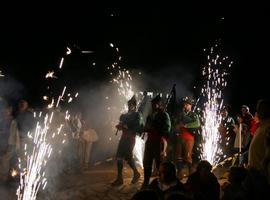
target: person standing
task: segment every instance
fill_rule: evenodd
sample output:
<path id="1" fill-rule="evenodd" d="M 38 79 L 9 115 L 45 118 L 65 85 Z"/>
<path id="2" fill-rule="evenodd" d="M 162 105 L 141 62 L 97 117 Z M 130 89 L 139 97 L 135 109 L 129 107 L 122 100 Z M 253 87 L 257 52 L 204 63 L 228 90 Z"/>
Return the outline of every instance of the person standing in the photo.
<path id="1" fill-rule="evenodd" d="M 128 112 L 120 116 L 119 124 L 116 125 L 117 131 L 119 130 L 122 131 L 122 135 L 119 142 L 116 156 L 117 160 L 117 178 L 112 184 L 112 186 L 119 186 L 123 184 L 124 183 L 122 174 L 124 161 L 125 159 L 133 171 L 133 178 L 131 182 L 133 184 L 134 184 L 139 181 L 140 175 L 140 174 L 137 169 L 135 163 L 133 156 L 133 149 L 135 145 L 136 139 L 136 134 L 141 132 L 143 127 L 143 119 L 141 113 L 136 111 L 137 103 L 135 96 L 133 96 L 128 102 Z"/>
<path id="2" fill-rule="evenodd" d="M 199 129 L 200 125 L 199 117 L 196 113 L 192 111 L 192 106 L 194 101 L 190 98 L 186 96 L 183 100 L 183 111 L 180 113 L 176 127 L 177 136 L 177 140 L 175 150 L 175 162 L 176 164 L 178 177 L 181 179 L 184 175 L 183 172 L 184 168 L 188 167 L 189 173 L 190 173 L 192 165 L 192 155 L 194 143 L 196 135 L 196 131 Z"/>
<path id="3" fill-rule="evenodd" d="M 142 186 L 142 190 L 148 187 L 152 171 L 152 164 L 155 159 L 156 168 L 158 169 L 161 162 L 165 159 L 166 155 L 167 141 L 171 127 L 171 123 L 170 118 L 167 112 L 165 112 L 162 106 L 162 100 L 159 94 L 151 101 L 152 105 L 152 112 L 148 115 L 145 126 L 144 131 L 147 135 L 147 140 L 145 146 L 144 159 L 143 163 L 144 171 L 144 181 Z"/>

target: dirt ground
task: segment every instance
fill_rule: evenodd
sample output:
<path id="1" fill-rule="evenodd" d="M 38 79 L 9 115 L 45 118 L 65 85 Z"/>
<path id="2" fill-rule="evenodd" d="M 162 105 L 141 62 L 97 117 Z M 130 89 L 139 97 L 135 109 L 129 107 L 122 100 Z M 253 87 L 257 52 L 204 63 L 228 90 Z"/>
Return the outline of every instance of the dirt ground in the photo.
<path id="1" fill-rule="evenodd" d="M 45 190 L 39 192 L 37 199 L 40 200 L 88 200 L 114 200 L 118 199 L 123 200 L 130 199 L 139 189 L 142 183 L 143 179 L 143 172 L 140 168 L 141 176 L 140 181 L 135 184 L 131 184 L 132 172 L 127 165 L 124 168 L 124 185 L 119 187 L 113 187 L 109 184 L 116 178 L 116 164 L 113 162 L 107 162 L 93 167 L 80 173 L 62 174 L 61 176 L 50 179 Z M 19 183 L 13 182 L 7 184 L 0 184 L 0 199 L 11 200 L 17 199 L 16 194 L 16 190 Z M 223 176 L 224 176 L 225 168 L 218 167 L 214 172 L 218 178 L 221 184 L 226 180 Z"/>

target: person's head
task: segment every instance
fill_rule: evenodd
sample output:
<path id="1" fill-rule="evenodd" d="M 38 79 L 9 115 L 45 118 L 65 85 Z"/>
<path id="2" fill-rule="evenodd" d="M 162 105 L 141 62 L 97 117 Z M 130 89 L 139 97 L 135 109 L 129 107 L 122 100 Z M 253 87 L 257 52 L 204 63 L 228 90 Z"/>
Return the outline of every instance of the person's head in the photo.
<path id="1" fill-rule="evenodd" d="M 249 112 L 249 107 L 246 105 L 242 105 L 241 107 L 241 111 L 242 115 L 244 115 Z"/>
<path id="2" fill-rule="evenodd" d="M 161 108 L 162 108 L 162 100 L 160 95 L 158 95 L 151 101 L 152 105 L 152 110 L 155 111 Z"/>
<path id="3" fill-rule="evenodd" d="M 243 123 L 244 120 L 242 115 L 241 114 L 237 114 L 237 122 L 240 123 L 238 124 Z"/>
<path id="4" fill-rule="evenodd" d="M 247 170 L 243 167 L 231 167 L 229 172 L 229 176 L 228 179 L 231 184 L 241 184 L 244 179 L 245 179 L 247 174 Z"/>
<path id="5" fill-rule="evenodd" d="M 186 112 L 188 112 L 192 110 L 193 103 L 194 103 L 192 99 L 188 97 L 185 97 L 183 100 L 183 110 Z"/>
<path id="6" fill-rule="evenodd" d="M 128 101 L 128 111 L 136 111 L 137 101 L 135 95 Z"/>
<path id="7" fill-rule="evenodd" d="M 210 172 L 211 174 L 212 166 L 208 161 L 204 160 L 203 160 L 199 162 L 197 166 L 197 172 L 199 172 L 200 176 L 204 176 L 209 174 Z"/>
<path id="8" fill-rule="evenodd" d="M 160 181 L 163 183 L 169 183 L 176 180 L 176 172 L 175 165 L 173 163 L 169 162 L 164 162 L 160 165 L 159 169 L 159 173 Z"/>
<path id="9" fill-rule="evenodd" d="M 261 120 L 265 120 L 270 118 L 270 104 L 269 100 L 266 100 L 262 99 L 264 100 L 259 100 L 257 104 L 256 110 L 258 119 L 261 121 Z"/>
<path id="10" fill-rule="evenodd" d="M 130 199 L 135 200 L 159 200 L 160 198 L 157 193 L 153 190 L 143 190 L 139 191 L 133 195 L 134 196 Z"/>
<path id="11" fill-rule="evenodd" d="M 19 111 L 22 112 L 27 110 L 28 108 L 28 102 L 25 100 L 20 100 L 18 106 Z"/>
<path id="12" fill-rule="evenodd" d="M 228 112 L 229 109 L 228 106 L 224 106 L 221 110 L 221 116 L 224 118 L 226 118 L 228 115 L 229 110 Z"/>
<path id="13" fill-rule="evenodd" d="M 143 96 L 147 96 L 147 91 L 144 91 L 143 94 Z"/>

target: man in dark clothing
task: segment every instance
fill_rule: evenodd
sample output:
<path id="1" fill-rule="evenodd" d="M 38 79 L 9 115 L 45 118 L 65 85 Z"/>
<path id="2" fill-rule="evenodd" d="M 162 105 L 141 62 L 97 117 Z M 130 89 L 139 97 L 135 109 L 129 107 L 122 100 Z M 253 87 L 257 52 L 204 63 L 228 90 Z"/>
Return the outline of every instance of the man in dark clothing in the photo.
<path id="1" fill-rule="evenodd" d="M 23 139 L 27 138 L 27 135 L 29 131 L 33 131 L 31 130 L 33 129 L 35 124 L 34 123 L 34 118 L 33 114 L 29 109 L 28 102 L 25 100 L 21 100 L 19 103 L 18 107 L 19 111 L 17 117 L 16 115 L 16 120 L 18 125 L 19 133 L 20 138 Z"/>
<path id="2" fill-rule="evenodd" d="M 19 154 L 22 159 L 22 165 L 25 166 L 26 164 L 26 157 L 24 153 L 25 150 L 24 149 L 25 145 L 27 145 L 27 151 L 30 152 L 33 147 L 33 146 L 32 142 L 28 136 L 28 132 L 32 132 L 34 128 L 35 124 L 35 120 L 33 114 L 30 110 L 28 104 L 29 103 L 25 100 L 21 100 L 18 105 L 18 111 L 19 111 L 16 117 L 17 125 L 19 134 L 20 142 L 20 149 Z"/>
<path id="3" fill-rule="evenodd" d="M 120 121 L 118 125 L 116 125 L 117 130 L 122 130 L 122 135 L 119 143 L 116 158 L 117 156 L 117 162 L 118 174 L 117 178 L 112 184 L 112 186 L 119 186 L 123 184 L 123 178 L 122 173 L 123 165 L 123 161 L 126 160 L 132 169 L 134 176 L 133 174 L 132 184 L 136 183 L 139 179 L 140 175 L 136 167 L 135 162 L 133 156 L 133 150 L 136 140 L 136 133 L 140 133 L 142 130 L 143 126 L 143 122 L 142 115 L 138 112 L 136 112 L 137 101 L 136 100 L 134 95 L 128 102 L 128 113 L 120 115 Z"/>
<path id="4" fill-rule="evenodd" d="M 166 156 L 167 139 L 171 128 L 171 124 L 170 119 L 168 113 L 165 112 L 162 107 L 160 94 L 159 96 L 158 94 L 152 101 L 152 112 L 147 118 L 144 132 L 148 133 L 147 134 L 147 140 L 145 146 L 144 159 L 143 163 L 144 169 L 144 181 L 142 187 L 143 188 L 147 187 L 151 176 L 153 160 L 155 160 L 155 162 L 157 169 L 158 169 L 161 162 Z"/>
<path id="5" fill-rule="evenodd" d="M 212 167 L 210 163 L 207 161 L 200 161 L 200 163 L 198 164 L 196 172 L 190 175 L 185 185 L 187 192 L 191 195 L 193 195 L 194 199 L 203 200 L 217 200 L 219 199 L 220 191 L 220 186 L 217 179 L 213 173 L 211 171 Z"/>
<path id="6" fill-rule="evenodd" d="M 165 162 L 161 164 L 159 168 L 159 178 L 154 179 L 149 186 L 150 188 L 157 192 L 162 199 L 167 196 L 174 192 L 184 192 L 184 186 L 177 178 L 176 174 L 176 170 L 174 164 L 170 162 Z"/>

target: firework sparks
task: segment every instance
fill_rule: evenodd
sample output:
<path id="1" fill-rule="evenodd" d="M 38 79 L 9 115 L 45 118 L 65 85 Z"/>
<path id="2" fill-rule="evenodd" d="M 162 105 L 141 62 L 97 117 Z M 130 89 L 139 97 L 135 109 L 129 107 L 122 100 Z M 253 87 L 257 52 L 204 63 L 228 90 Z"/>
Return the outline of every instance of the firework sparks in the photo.
<path id="1" fill-rule="evenodd" d="M 70 48 L 68 46 L 67 48 L 66 55 L 70 55 L 72 52 Z"/>
<path id="2" fill-rule="evenodd" d="M 222 91 L 227 84 L 225 78 L 228 74 L 226 72 L 228 66 L 225 61 L 224 63 L 219 60 L 227 61 L 227 57 L 223 58 L 219 55 L 215 53 L 214 49 L 212 46 L 210 55 L 207 56 L 208 63 L 206 67 L 204 67 L 202 73 L 205 78 L 206 76 L 206 83 L 202 90 L 202 96 L 207 100 L 204 104 L 203 115 L 202 137 L 203 137 L 202 149 L 202 153 L 201 155 L 202 159 L 208 160 L 210 163 L 215 164 L 219 161 L 219 156 L 223 154 L 219 144 L 220 139 L 220 135 L 218 129 L 221 122 L 222 118 L 220 114 L 220 110 L 223 105 L 223 95 Z"/>
<path id="3" fill-rule="evenodd" d="M 64 57 L 62 57 L 60 63 L 59 68 L 61 69 L 64 61 Z"/>
<path id="4" fill-rule="evenodd" d="M 54 76 L 54 71 L 48 71 L 48 72 L 45 76 L 45 78 L 56 78 L 58 77 Z"/>
<path id="5" fill-rule="evenodd" d="M 26 168 L 21 168 L 22 166 L 21 162 L 24 158 L 19 159 L 20 164 L 19 165 L 21 171 L 20 176 L 20 185 L 17 191 L 17 200 L 34 200 L 41 185 L 45 190 L 47 180 L 45 177 L 45 172 L 42 171 L 46 166 L 47 162 L 45 161 L 51 156 L 52 149 L 51 145 L 47 143 L 46 139 L 47 133 L 49 129 L 49 124 L 50 122 L 48 114 L 44 117 L 44 122 L 41 126 L 39 122 L 37 123 L 32 141 L 34 146 L 30 155 L 26 153 Z M 27 145 L 25 145 L 26 151 L 27 149 Z"/>
<path id="6" fill-rule="evenodd" d="M 90 54 L 95 52 L 93 51 L 88 51 L 84 50 L 86 51 L 80 51 L 84 54 Z"/>
<path id="7" fill-rule="evenodd" d="M 48 96 L 43 96 L 43 100 L 47 101 L 49 99 Z"/>

